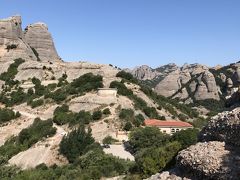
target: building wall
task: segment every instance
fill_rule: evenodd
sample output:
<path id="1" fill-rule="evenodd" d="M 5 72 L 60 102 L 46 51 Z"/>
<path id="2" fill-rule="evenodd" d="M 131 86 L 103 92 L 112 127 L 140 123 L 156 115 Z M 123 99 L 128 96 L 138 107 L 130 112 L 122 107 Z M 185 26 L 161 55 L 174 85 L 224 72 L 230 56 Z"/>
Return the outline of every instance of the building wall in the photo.
<path id="1" fill-rule="evenodd" d="M 120 141 L 120 142 L 124 140 L 124 141 L 128 141 L 128 133 L 124 131 L 117 131 L 116 134 L 116 139 Z"/>
<path id="2" fill-rule="evenodd" d="M 117 93 L 117 90 L 115 89 L 99 89 L 98 91 L 98 95 L 101 96 L 105 97 L 106 96 L 111 96 L 116 97 Z"/>
<path id="3" fill-rule="evenodd" d="M 189 128 L 183 127 L 159 127 L 160 131 L 164 133 L 172 135 L 173 134 L 176 132 L 187 129 Z"/>

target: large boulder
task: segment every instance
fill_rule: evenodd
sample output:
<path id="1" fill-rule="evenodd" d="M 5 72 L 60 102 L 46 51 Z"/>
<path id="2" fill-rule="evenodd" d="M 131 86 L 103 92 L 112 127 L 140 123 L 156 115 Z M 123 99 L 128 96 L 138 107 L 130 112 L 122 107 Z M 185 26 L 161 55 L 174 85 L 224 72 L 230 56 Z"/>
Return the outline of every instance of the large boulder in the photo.
<path id="1" fill-rule="evenodd" d="M 206 126 L 205 126 L 201 132 L 199 137 L 200 141 L 219 141 L 226 142 L 227 144 L 240 147 L 240 108 L 237 108 L 232 111 L 226 112 L 224 112 L 219 114 L 210 120 Z"/>
<path id="2" fill-rule="evenodd" d="M 200 180 L 205 179 L 210 179 L 223 180 L 227 179 L 232 180 L 238 180 L 240 173 L 240 158 L 239 154 L 230 147 L 226 146 L 224 142 L 212 141 L 205 143 L 198 143 L 195 145 L 193 145 L 186 149 L 181 151 L 178 155 L 176 159 L 177 159 L 177 168 L 182 171 L 182 173 L 186 175 L 192 179 Z"/>
<path id="3" fill-rule="evenodd" d="M 43 23 L 36 23 L 30 25 L 25 28 L 24 36 L 26 41 L 30 46 L 32 48 L 37 52 L 38 56 L 40 61 L 45 61 L 43 62 L 50 61 L 60 61 L 60 57 L 59 57 L 55 48 L 53 40 L 51 34 L 49 33 L 47 25 Z"/>

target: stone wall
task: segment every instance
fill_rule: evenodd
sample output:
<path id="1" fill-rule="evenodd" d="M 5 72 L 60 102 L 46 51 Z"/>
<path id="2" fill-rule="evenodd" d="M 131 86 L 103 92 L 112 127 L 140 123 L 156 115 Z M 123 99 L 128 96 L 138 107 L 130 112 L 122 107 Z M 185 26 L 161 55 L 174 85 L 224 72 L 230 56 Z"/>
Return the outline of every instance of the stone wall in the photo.
<path id="1" fill-rule="evenodd" d="M 117 89 L 111 88 L 99 88 L 98 91 L 97 95 L 98 94 L 100 96 L 104 97 L 111 96 L 116 97 L 117 93 Z"/>

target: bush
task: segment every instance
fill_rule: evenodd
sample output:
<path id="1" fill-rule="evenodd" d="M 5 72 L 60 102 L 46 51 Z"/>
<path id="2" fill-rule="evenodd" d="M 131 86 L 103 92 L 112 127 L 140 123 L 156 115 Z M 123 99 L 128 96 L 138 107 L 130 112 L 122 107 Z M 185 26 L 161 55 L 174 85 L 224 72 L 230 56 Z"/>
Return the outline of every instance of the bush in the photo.
<path id="1" fill-rule="evenodd" d="M 123 83 L 117 81 L 113 81 L 112 83 L 111 81 L 110 88 L 117 88 L 118 92 L 116 93 L 120 94 L 118 95 L 129 96 L 133 95 L 133 92 L 126 87 Z"/>
<path id="2" fill-rule="evenodd" d="M 12 45 L 7 45 L 7 48 L 6 48 L 8 51 L 12 49 L 16 49 L 17 47 L 17 45 L 15 44 L 10 44 Z"/>
<path id="3" fill-rule="evenodd" d="M 139 114 L 135 116 L 133 123 L 135 126 L 136 127 L 140 127 L 138 126 L 143 125 L 144 121 L 144 118 L 142 114 Z"/>
<path id="4" fill-rule="evenodd" d="M 110 115 L 111 113 L 110 109 L 108 108 L 107 108 L 103 110 L 103 114 L 106 115 Z"/>
<path id="5" fill-rule="evenodd" d="M 117 142 L 119 141 L 115 139 L 110 136 L 106 136 L 103 140 L 102 143 L 105 144 L 112 144 L 116 142 Z"/>
<path id="6" fill-rule="evenodd" d="M 100 120 L 102 117 L 102 112 L 100 110 L 98 111 L 93 112 L 92 119 L 95 120 Z"/>
<path id="7" fill-rule="evenodd" d="M 20 113 L 18 112 L 16 113 L 10 109 L 5 108 L 1 109 L 0 107 L 0 124 L 4 123 L 13 119 L 15 119 L 19 117 L 20 117 Z"/>
<path id="8" fill-rule="evenodd" d="M 185 129 L 187 130 L 182 130 L 173 134 L 170 139 L 170 141 L 177 141 L 181 144 L 182 148 L 183 149 L 184 149 L 196 143 L 197 143 L 197 138 L 199 131 L 200 130 L 194 129 Z"/>
<path id="9" fill-rule="evenodd" d="M 125 71 L 121 71 L 117 73 L 116 76 L 116 77 L 120 77 L 134 83 L 138 83 L 138 80 L 135 78 L 134 78 L 132 74 L 128 73 Z"/>
<path id="10" fill-rule="evenodd" d="M 92 116 L 90 112 L 84 110 L 79 112 L 80 113 L 75 113 L 69 110 L 69 106 L 65 104 L 64 104 L 61 106 L 56 108 L 54 112 L 53 122 L 54 122 L 59 125 L 63 125 L 69 123 L 70 127 L 71 126 L 78 124 L 89 124 L 92 120 Z"/>
<path id="11" fill-rule="evenodd" d="M 61 153 L 68 159 L 70 163 L 73 163 L 76 159 L 77 157 L 82 155 L 85 153 L 89 146 L 93 144 L 94 143 L 94 139 L 91 134 L 91 129 L 88 129 L 88 131 L 86 131 L 84 126 L 80 126 L 78 129 L 74 130 L 62 139 L 61 143 L 60 144 L 60 153 Z"/>
<path id="12" fill-rule="evenodd" d="M 132 128 L 133 127 L 131 122 L 126 122 L 126 123 L 123 128 L 123 130 L 128 131 L 130 131 Z"/>
<path id="13" fill-rule="evenodd" d="M 70 111 L 69 110 L 69 106 L 65 104 L 61 105 L 63 106 L 57 107 L 54 111 L 54 113 L 53 122 L 57 124 L 58 125 L 64 125 L 64 124 L 72 122 L 72 123 L 76 121 L 75 118 L 76 120 L 76 114 L 75 114 Z"/>
<path id="14" fill-rule="evenodd" d="M 20 58 L 13 61 L 15 62 L 11 64 L 8 69 L 7 72 L 2 73 L 0 76 L 0 80 L 1 80 L 5 81 L 7 85 L 11 85 L 16 84 L 11 82 L 14 82 L 15 75 L 18 73 L 18 68 L 21 64 L 25 62 L 26 61 Z"/>
<path id="15" fill-rule="evenodd" d="M 141 174 L 143 174 L 143 177 L 147 177 L 153 174 L 155 174 L 161 171 L 173 160 L 177 153 L 180 149 L 181 148 L 181 144 L 177 142 L 172 142 L 160 147 L 156 148 L 152 147 L 144 149 L 143 149 L 136 154 L 135 159 L 137 166 L 137 167 Z"/>
<path id="16" fill-rule="evenodd" d="M 131 109 L 122 109 L 119 115 L 119 118 L 122 119 L 126 120 L 127 121 L 132 121 L 134 118 L 134 111 Z"/>
<path id="17" fill-rule="evenodd" d="M 96 75 L 96 76 L 91 73 L 86 73 L 88 74 L 85 74 L 74 80 L 70 85 L 70 86 L 75 88 L 76 89 L 78 93 L 88 92 L 94 90 L 98 90 L 96 89 L 101 88 L 103 87 L 102 80 L 102 76 L 98 75 Z"/>
<path id="18" fill-rule="evenodd" d="M 44 100 L 40 99 L 39 100 L 31 101 L 29 102 L 29 106 L 30 104 L 32 108 L 35 108 L 43 105 L 44 104 Z"/>
<path id="19" fill-rule="evenodd" d="M 141 149 L 151 147 L 160 147 L 167 143 L 169 139 L 169 136 L 162 133 L 161 133 L 159 129 L 154 127 L 147 127 L 143 128 L 141 127 L 133 130 L 130 134 L 130 138 L 129 142 L 132 148 L 132 151 L 135 152 L 139 151 Z"/>

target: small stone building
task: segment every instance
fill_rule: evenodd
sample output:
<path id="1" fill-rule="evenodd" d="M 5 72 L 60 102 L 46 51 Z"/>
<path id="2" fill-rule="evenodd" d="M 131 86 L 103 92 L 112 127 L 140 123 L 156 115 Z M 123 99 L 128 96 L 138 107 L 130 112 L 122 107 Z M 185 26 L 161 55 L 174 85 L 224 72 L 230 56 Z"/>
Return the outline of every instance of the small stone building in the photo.
<path id="1" fill-rule="evenodd" d="M 166 120 L 168 121 L 163 121 L 155 119 L 148 119 L 150 120 L 145 120 L 144 122 L 145 126 L 155 127 L 159 128 L 161 132 L 172 135 L 173 134 L 176 132 L 181 131 L 179 130 L 184 130 L 189 128 L 193 128 L 194 127 L 190 124 L 186 122 L 171 120 L 172 121 Z"/>
<path id="2" fill-rule="evenodd" d="M 117 89 L 115 88 L 98 88 L 98 92 L 96 93 L 100 96 L 105 97 L 111 96 L 114 97 L 116 97 L 117 93 Z"/>

